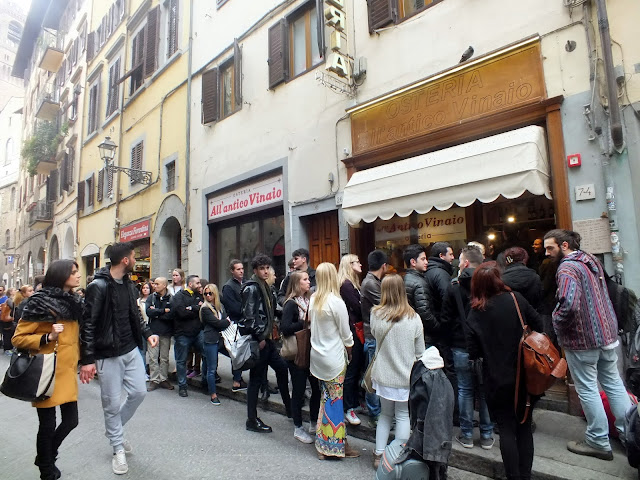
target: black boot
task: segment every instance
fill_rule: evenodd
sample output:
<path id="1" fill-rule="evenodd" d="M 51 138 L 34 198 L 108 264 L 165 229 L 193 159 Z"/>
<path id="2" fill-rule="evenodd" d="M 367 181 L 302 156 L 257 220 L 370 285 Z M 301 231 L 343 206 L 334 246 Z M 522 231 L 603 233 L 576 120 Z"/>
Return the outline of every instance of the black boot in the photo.
<path id="1" fill-rule="evenodd" d="M 55 480 L 59 479 L 61 475 L 59 470 L 55 466 L 55 464 L 51 463 L 46 463 L 48 464 L 42 463 L 39 459 L 37 455 L 34 462 L 34 464 L 39 467 L 40 473 L 40 480 Z"/>

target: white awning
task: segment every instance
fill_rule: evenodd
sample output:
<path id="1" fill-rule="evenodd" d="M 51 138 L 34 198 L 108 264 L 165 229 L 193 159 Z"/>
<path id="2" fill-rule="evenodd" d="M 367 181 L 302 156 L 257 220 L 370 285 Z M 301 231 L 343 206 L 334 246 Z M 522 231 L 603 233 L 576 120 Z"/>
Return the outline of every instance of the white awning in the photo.
<path id="1" fill-rule="evenodd" d="M 488 204 L 501 195 L 507 198 L 517 198 L 526 191 L 551 198 L 546 142 L 543 127 L 530 126 L 490 137 L 388 164 L 356 172 L 345 187 L 342 206 L 345 219 L 350 225 L 358 225 L 362 219 L 369 224 L 377 218 L 388 219 L 396 215 L 403 217 L 409 216 L 412 212 L 427 213 L 434 207 L 439 210 L 448 210 L 454 203 L 464 208 L 477 200 Z"/>

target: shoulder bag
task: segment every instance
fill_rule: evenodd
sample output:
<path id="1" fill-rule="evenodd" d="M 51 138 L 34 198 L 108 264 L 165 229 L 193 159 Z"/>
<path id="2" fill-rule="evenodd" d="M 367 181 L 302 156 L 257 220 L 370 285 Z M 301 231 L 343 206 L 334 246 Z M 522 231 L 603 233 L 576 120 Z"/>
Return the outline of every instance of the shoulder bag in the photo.
<path id="1" fill-rule="evenodd" d="M 560 378 L 564 378 L 567 370 L 567 364 L 546 334 L 532 331 L 524 321 L 515 295 L 511 292 L 523 331 L 519 344 L 518 352 L 514 408 L 517 413 L 522 365 L 524 365 L 524 377 L 526 385 L 527 396 L 524 415 L 520 423 L 524 423 L 528 417 L 531 404 L 530 396 L 540 396 Z"/>
<path id="2" fill-rule="evenodd" d="M 395 324 L 395 322 L 385 333 L 377 347 L 376 351 L 372 360 L 368 366 L 363 378 L 362 382 L 362 386 L 366 391 L 368 393 L 374 393 L 377 391 L 373 388 L 372 377 L 372 370 L 378 353 L 381 349 L 385 339 L 388 334 Z"/>
<path id="3" fill-rule="evenodd" d="M 224 330 L 221 333 L 225 347 L 230 358 L 233 370 L 249 370 L 255 366 L 259 360 L 260 354 L 258 343 L 251 335 L 239 335 L 238 324 L 231 322 L 231 324 Z"/>
<path id="4" fill-rule="evenodd" d="M 5 374 L 4 380 L 0 386 L 0 391 L 5 395 L 15 399 L 32 402 L 39 402 L 50 398 L 53 394 L 55 383 L 55 377 L 58 343 L 56 339 L 54 352 L 46 354 L 32 354 L 28 351 L 15 349 L 11 358 L 9 367 Z"/>
<path id="5" fill-rule="evenodd" d="M 310 357 L 311 345 L 310 338 L 311 336 L 309 318 L 309 308 L 307 308 L 303 329 L 295 332 L 294 336 L 296 340 L 297 350 L 294 361 L 297 367 L 301 369 L 310 369 Z"/>
<path id="6" fill-rule="evenodd" d="M 298 351 L 298 342 L 295 334 L 286 336 L 282 334 L 280 336 L 282 347 L 280 353 L 281 357 L 287 360 L 294 361 Z M 308 317 L 308 304 L 305 313 L 305 322 Z M 296 303 L 299 309 L 300 305 Z"/>

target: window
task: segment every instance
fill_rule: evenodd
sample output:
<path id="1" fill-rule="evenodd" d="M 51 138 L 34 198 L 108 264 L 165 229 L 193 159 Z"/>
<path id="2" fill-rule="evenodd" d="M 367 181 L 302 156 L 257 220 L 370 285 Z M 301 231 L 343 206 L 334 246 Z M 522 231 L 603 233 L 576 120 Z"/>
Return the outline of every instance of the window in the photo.
<path id="1" fill-rule="evenodd" d="M 90 174 L 92 175 L 90 177 L 86 179 L 85 183 L 87 206 L 93 206 L 94 204 L 94 197 L 95 193 L 94 184 L 94 174 Z"/>
<path id="2" fill-rule="evenodd" d="M 167 36 L 167 58 L 169 58 L 177 51 L 178 45 L 178 32 L 179 28 L 178 19 L 179 21 L 178 12 L 178 0 L 168 0 L 168 13 Z"/>
<path id="3" fill-rule="evenodd" d="M 13 20 L 9 22 L 8 29 L 8 34 L 7 36 L 9 41 L 15 44 L 19 44 L 20 42 L 23 31 L 23 26 L 18 22 Z"/>
<path id="4" fill-rule="evenodd" d="M 286 18 L 269 28 L 268 41 L 269 88 L 273 88 L 278 85 L 311 69 L 321 63 L 324 55 L 324 23 L 319 20 L 315 2 L 307 2 L 307 4 Z"/>
<path id="5" fill-rule="evenodd" d="M 130 168 L 138 170 L 142 170 L 143 158 L 143 140 L 137 144 L 131 149 L 131 166 Z M 138 176 L 132 173 L 132 178 L 131 176 L 130 184 L 140 183 Z"/>
<path id="6" fill-rule="evenodd" d="M 88 135 L 96 131 L 98 126 L 99 116 L 99 82 L 100 80 L 98 76 L 98 80 L 90 87 L 89 94 L 88 124 L 88 128 L 87 133 Z"/>
<path id="7" fill-rule="evenodd" d="M 81 181 L 77 183 L 77 210 L 80 211 L 84 210 L 85 196 L 85 182 Z"/>
<path id="8" fill-rule="evenodd" d="M 144 50 L 144 42 L 146 30 L 142 29 L 133 39 L 132 44 L 132 50 L 131 54 L 132 58 L 132 69 L 130 87 L 130 94 L 132 94 L 139 89 L 143 82 Z"/>
<path id="9" fill-rule="evenodd" d="M 442 0 L 367 0 L 369 19 L 369 27 L 370 33 L 391 23 L 397 23 L 441 1 Z"/>
<path id="10" fill-rule="evenodd" d="M 168 162 L 165 166 L 166 186 L 166 193 L 175 190 L 176 186 L 176 162 L 177 161 L 173 160 Z"/>
<path id="11" fill-rule="evenodd" d="M 74 87 L 73 99 L 72 99 L 70 107 L 68 113 L 68 121 L 72 124 L 77 120 L 78 108 L 78 101 L 79 93 L 75 92 L 77 87 Z"/>
<path id="12" fill-rule="evenodd" d="M 5 159 L 4 164 L 5 166 L 10 164 L 13 158 L 14 154 L 14 143 L 12 138 L 8 138 L 6 145 L 5 154 Z"/>
<path id="13" fill-rule="evenodd" d="M 9 249 L 10 245 L 11 235 L 11 233 L 9 229 L 7 229 L 5 233 L 5 249 Z"/>
<path id="14" fill-rule="evenodd" d="M 74 176 L 75 149 L 73 147 L 69 147 L 67 157 L 66 155 L 66 160 L 65 189 L 68 193 L 70 191 L 73 184 Z"/>
<path id="15" fill-rule="evenodd" d="M 130 89 L 130 96 L 134 93 L 142 86 L 144 79 L 152 75 L 157 67 L 158 33 L 159 5 L 148 11 L 146 24 L 133 38 L 131 50 L 132 66 L 130 71 L 123 76 L 123 79 L 131 76 Z"/>
<path id="16" fill-rule="evenodd" d="M 120 85 L 119 81 L 120 77 L 120 58 L 118 58 L 109 69 L 109 86 L 106 113 L 106 117 L 108 117 L 118 109 L 120 94 Z"/>
<path id="17" fill-rule="evenodd" d="M 98 173 L 97 188 L 97 199 L 98 203 L 103 201 L 104 193 L 104 191 L 105 168 L 101 168 Z"/>
<path id="18" fill-rule="evenodd" d="M 11 190 L 10 205 L 10 209 L 12 212 L 15 208 L 16 192 L 16 188 L 14 187 L 13 186 Z"/>
<path id="19" fill-rule="evenodd" d="M 205 124 L 220 120 L 237 111 L 242 108 L 242 57 L 241 48 L 236 40 L 234 43 L 234 57 L 226 62 L 220 68 L 214 68 L 203 73 L 202 78 L 202 123 Z"/>

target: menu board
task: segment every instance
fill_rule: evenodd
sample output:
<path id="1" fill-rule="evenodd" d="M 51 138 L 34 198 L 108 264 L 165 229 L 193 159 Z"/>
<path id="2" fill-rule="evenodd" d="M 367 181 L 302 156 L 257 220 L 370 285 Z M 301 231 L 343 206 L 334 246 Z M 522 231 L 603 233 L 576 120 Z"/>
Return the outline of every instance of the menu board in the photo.
<path id="1" fill-rule="evenodd" d="M 573 230 L 577 232 L 581 235 L 581 250 L 592 254 L 611 253 L 611 234 L 609 221 L 608 217 L 573 221 Z"/>

